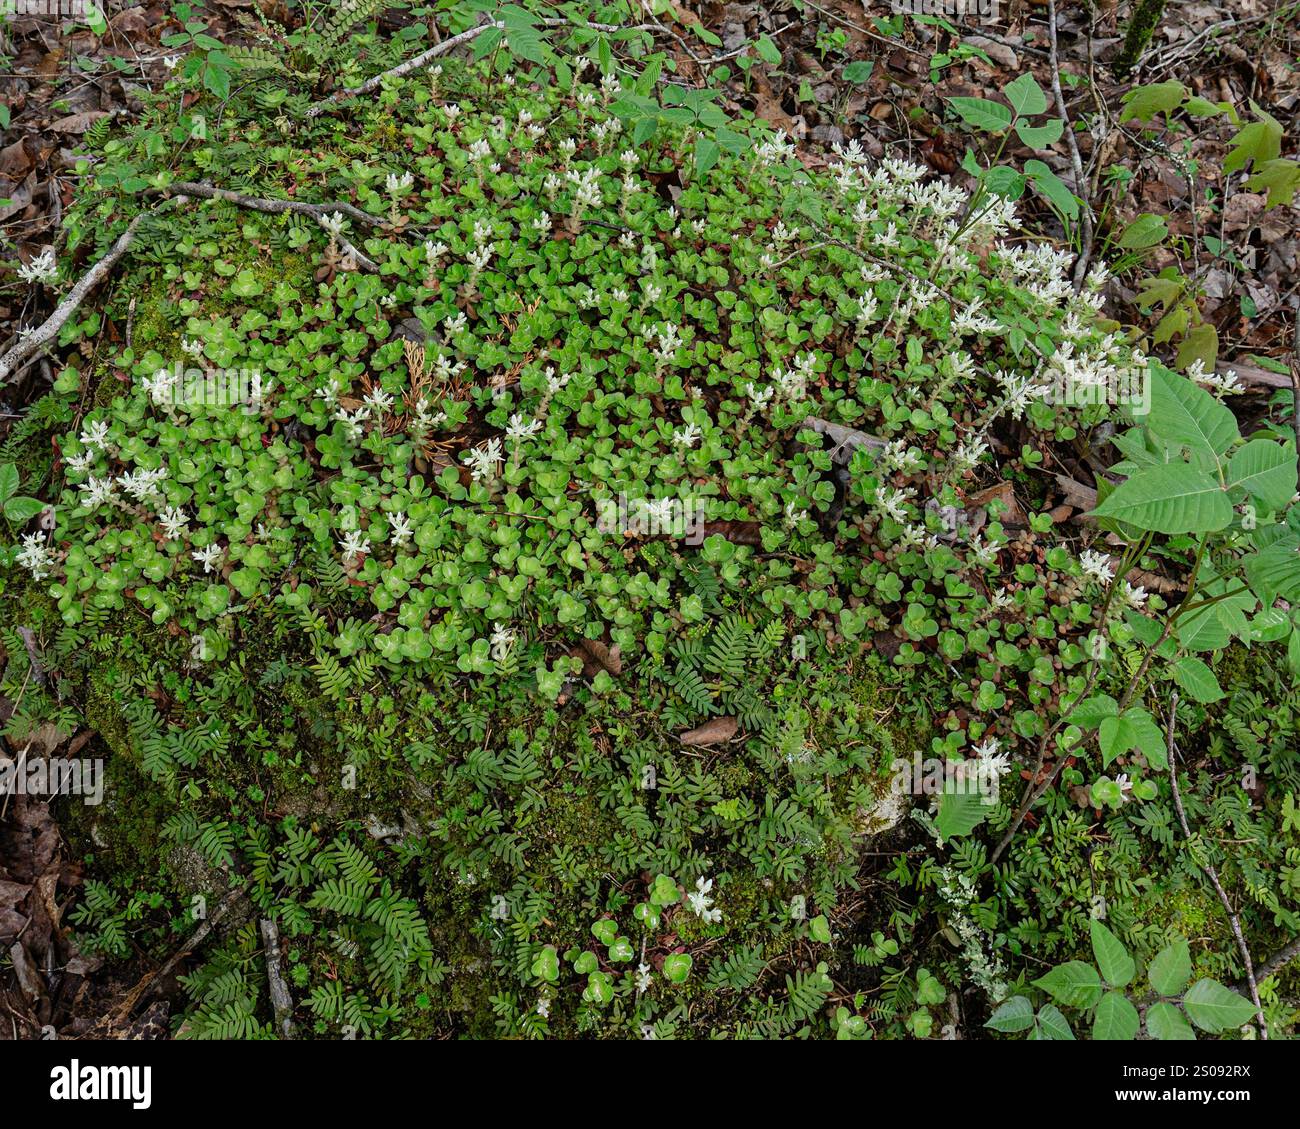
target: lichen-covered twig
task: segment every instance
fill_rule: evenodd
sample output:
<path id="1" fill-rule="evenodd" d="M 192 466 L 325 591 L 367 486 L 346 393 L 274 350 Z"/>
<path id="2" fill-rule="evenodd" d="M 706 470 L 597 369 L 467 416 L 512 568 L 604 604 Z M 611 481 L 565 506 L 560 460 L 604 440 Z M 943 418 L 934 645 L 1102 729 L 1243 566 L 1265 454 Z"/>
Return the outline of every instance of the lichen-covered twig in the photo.
<path id="1" fill-rule="evenodd" d="M 381 227 L 388 221 L 383 217 L 374 215 L 345 202 L 313 203 L 296 200 L 284 200 L 254 197 L 206 184 L 194 182 L 174 182 L 164 190 L 171 194 L 229 201 L 239 206 L 271 214 L 290 212 L 316 218 L 337 212 L 371 227 Z"/>
<path id="2" fill-rule="evenodd" d="M 435 60 L 493 28 L 504 30 L 506 26 L 502 21 L 489 20 L 437 44 L 390 69 L 372 77 L 356 87 L 341 89 L 308 107 L 306 118 L 313 119 L 339 103 L 361 95 L 368 94 L 381 87 L 384 82 L 425 68 Z M 547 18 L 538 22 L 547 27 L 571 26 L 578 29 L 587 28 L 609 33 L 632 30 L 654 31 L 653 25 L 635 25 L 628 27 L 595 23 L 579 24 L 564 18 Z"/>
<path id="3" fill-rule="evenodd" d="M 324 221 L 331 214 L 337 212 L 372 226 L 380 226 L 387 221 L 347 204 L 317 204 L 301 201 L 254 197 L 209 185 L 191 182 L 180 182 L 168 186 L 167 191 L 176 194 L 179 198 L 194 197 L 225 201 L 242 208 L 270 214 L 294 213 L 310 217 L 328 231 Z M 345 253 L 351 255 L 359 267 L 374 274 L 379 269 L 376 263 L 343 237 L 337 236 L 338 244 Z"/>
<path id="4" fill-rule="evenodd" d="M 1081 248 L 1075 267 L 1073 280 L 1076 292 L 1081 289 L 1087 274 L 1092 252 L 1093 240 L 1093 226 L 1091 206 L 1086 196 L 1088 189 L 1080 153 L 1066 106 L 1061 84 L 1057 36 L 1055 0 L 1049 0 L 1048 26 L 1049 30 L 1051 82 L 1058 113 L 1068 145 L 1076 186 L 1081 202 Z"/>
<path id="5" fill-rule="evenodd" d="M 20 338 L 8 352 L 0 356 L 0 386 L 4 385 L 23 363 L 37 354 L 56 338 L 63 326 L 95 287 L 104 279 L 133 244 L 139 225 L 153 212 L 142 212 L 134 218 L 106 255 L 94 264 L 71 289 L 46 321 Z"/>
<path id="6" fill-rule="evenodd" d="M 90 293 L 125 255 L 133 244 L 140 224 L 160 209 L 154 208 L 135 216 L 107 254 L 93 265 L 72 288 L 44 323 L 22 336 L 8 352 L 0 355 L 0 385 L 5 384 L 20 366 L 44 349 L 58 334 L 64 325 Z M 193 198 L 220 200 L 245 208 L 269 214 L 295 213 L 311 217 L 324 227 L 326 218 L 337 212 L 370 226 L 381 226 L 385 220 L 346 203 L 318 204 L 300 201 L 255 197 L 196 182 L 177 182 L 168 186 L 169 200 L 163 203 L 184 203 Z M 343 237 L 338 237 L 338 245 L 361 269 L 374 273 L 379 271 L 378 264 Z"/>
<path id="7" fill-rule="evenodd" d="M 1267 1022 L 1261 1005 L 1255 973 L 1250 952 L 1244 938 L 1237 913 L 1233 909 L 1212 863 L 1206 859 L 1198 862 L 1209 878 L 1223 907 L 1228 915 L 1232 931 L 1244 962 L 1246 979 L 1257 1013 L 1261 1039 L 1268 1040 Z M 1186 839 L 1192 841 L 1192 836 L 1182 802 L 1177 778 L 1176 747 L 1175 736 L 1176 712 L 1179 696 L 1176 690 L 1171 695 L 1167 727 L 1167 757 L 1174 804 L 1181 828 Z"/>
<path id="8" fill-rule="evenodd" d="M 293 1000 L 281 971 L 281 955 L 278 929 L 274 921 L 264 917 L 258 922 L 265 949 L 265 958 L 270 994 L 277 1030 L 284 1039 L 292 1039 L 295 1029 L 293 1019 Z"/>

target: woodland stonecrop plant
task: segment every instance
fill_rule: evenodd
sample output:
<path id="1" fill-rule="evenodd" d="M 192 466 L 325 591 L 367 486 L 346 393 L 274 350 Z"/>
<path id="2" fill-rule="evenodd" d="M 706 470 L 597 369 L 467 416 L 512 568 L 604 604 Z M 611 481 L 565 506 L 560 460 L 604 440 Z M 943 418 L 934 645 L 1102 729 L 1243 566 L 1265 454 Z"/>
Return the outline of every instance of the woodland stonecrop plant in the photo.
<path id="1" fill-rule="evenodd" d="M 242 601 L 268 599 L 290 611 L 311 606 L 312 586 L 285 570 L 306 559 L 337 559 L 388 623 L 371 643 L 387 664 L 429 661 L 428 649 L 458 657 L 461 668 L 489 674 L 492 624 L 510 624 L 524 600 L 564 630 L 611 635 L 627 655 L 658 654 L 693 608 L 672 593 L 677 568 L 665 546 L 644 545 L 644 565 L 631 567 L 570 481 L 602 494 L 626 490 L 655 501 L 703 494 L 713 521 L 758 520 L 764 549 L 794 538 L 820 561 L 809 588 L 791 586 L 789 567 L 713 535 L 705 557 L 735 556 L 725 587 L 743 585 L 754 604 L 853 640 L 902 612 L 908 635 L 919 641 L 938 631 L 916 584 L 995 568 L 1005 536 L 995 521 L 980 536 L 940 542 L 915 485 L 940 473 L 949 507 L 973 472 L 991 428 L 1020 418 L 1068 436 L 1078 414 L 1044 402 L 1064 354 L 1097 371 L 1132 358 L 1118 340 L 1087 328 L 1093 292 L 1069 299 L 1059 256 L 1003 244 L 980 266 L 980 255 L 1009 228 L 1004 203 L 959 221 L 961 195 L 899 161 L 871 169 L 853 145 L 827 176 L 797 170 L 778 146 L 755 145 L 762 176 L 743 189 L 728 173 L 741 160 L 724 152 L 670 207 L 646 178 L 671 163 L 672 135 L 663 129 L 634 162 L 568 130 L 638 118 L 640 97 L 611 83 L 504 90 L 504 114 L 473 110 L 479 79 L 466 74 L 456 118 L 422 119 L 428 88 L 410 82 L 413 112 L 399 130 L 422 145 L 403 173 L 369 171 L 354 182 L 362 207 L 401 197 L 411 222 L 434 237 L 409 247 L 389 234 L 363 240 L 363 251 L 382 262 L 381 276 L 342 272 L 313 289 L 232 269 L 237 315 L 191 312 L 180 326 L 215 366 L 257 367 L 273 377 L 258 409 L 181 418 L 132 393 L 86 421 L 103 442 L 67 438 L 67 480 L 80 489 L 58 536 L 71 543 L 55 593 L 70 623 L 84 606 L 121 607 L 127 591 L 160 622 L 196 631 Z M 829 457 L 799 429 L 813 415 L 887 435 L 920 436 L 901 464 L 879 468 L 860 450 L 839 519 Z M 472 145 L 522 117 L 549 124 L 541 136 L 526 132 L 504 166 L 434 194 L 445 169 L 474 165 Z M 390 320 L 406 309 L 422 327 L 435 380 L 412 409 L 410 370 Z M 469 479 L 454 466 L 410 478 L 404 471 L 435 440 L 458 448 Z M 561 240 L 538 218 L 551 209 L 604 222 Z M 118 358 L 142 383 L 173 359 L 151 351 Z M 893 559 L 884 566 L 832 550 L 842 540 L 879 543 Z M 540 644 L 520 638 L 520 668 L 545 671 Z M 973 420 L 950 414 L 981 388 L 989 406 Z M 948 357 L 938 392 L 926 341 Z M 651 279 L 636 310 L 624 298 L 647 269 Z M 801 287 L 819 296 L 789 308 L 776 299 Z M 794 457 L 783 457 L 772 435 L 798 440 Z M 963 443 L 957 467 L 944 472 L 951 440 Z M 320 483 L 307 456 L 335 475 Z M 121 496 L 143 474 L 148 492 Z M 776 251 L 782 265 L 754 269 Z M 385 513 L 402 515 L 397 538 Z"/>
<path id="2" fill-rule="evenodd" d="M 684 1024 L 683 991 L 736 1001 L 732 1033 L 787 1035 L 819 1029 L 858 1038 L 876 1022 L 931 1038 L 954 970 L 1000 1001 L 1009 981 L 976 880 L 992 868 L 969 833 L 984 820 L 1006 827 L 1010 804 L 945 795 L 928 821 L 952 855 L 943 868 L 896 860 L 895 880 L 936 898 L 961 955 L 925 977 L 874 941 L 888 997 L 826 1007 L 850 944 L 835 910 L 858 879 L 858 844 L 897 748 L 859 681 L 867 663 L 908 689 L 896 708 L 937 758 L 1019 764 L 1057 737 L 1068 710 L 1108 692 L 1144 637 L 1134 619 L 1167 603 L 1129 583 L 1128 569 L 1186 549 L 1141 538 L 1118 560 L 1101 539 L 1065 539 L 1034 486 L 1053 440 L 1084 442 L 1115 414 L 1101 396 L 1066 402 L 1061 390 L 1099 388 L 1145 361 L 1097 315 L 1104 272 L 1073 293 L 1066 256 L 1016 236 L 1014 206 L 996 193 L 965 194 L 900 160 L 874 164 L 851 144 L 823 171 L 802 167 L 785 140 L 723 118 L 712 93 L 622 77 L 612 58 L 501 75 L 486 58 L 388 82 L 340 116 L 310 117 L 295 80 L 232 94 L 223 131 L 171 152 L 172 105 L 104 145 L 96 188 L 71 212 L 69 246 L 111 235 L 142 192 L 227 171 L 242 192 L 351 203 L 375 221 L 332 212 L 324 224 L 196 202 L 141 226 L 140 269 L 157 326 L 58 379 L 57 525 L 40 560 L 27 559 L 62 615 L 58 654 L 103 653 L 123 620 L 157 632 L 100 682 L 137 764 L 173 805 L 163 841 L 244 882 L 249 897 L 317 957 L 301 985 L 320 1034 L 405 1032 L 447 975 L 434 915 L 470 922 L 497 1031 L 534 1037 L 555 1029 L 669 1036 Z M 191 1034 L 259 1033 L 256 989 L 241 972 L 258 940 L 242 934 L 192 984 Z M 260 397 L 235 407 L 194 409 L 154 395 L 177 362 L 263 374 Z M 1150 745 L 1137 698 L 1096 712 L 1104 768 L 1124 757 L 1128 799 L 1154 794 L 1134 755 Z M 651 515 L 704 507 L 703 543 L 601 527 L 602 508 L 622 497 Z M 733 717 L 724 757 L 694 757 L 671 732 Z M 293 125 L 270 146 L 241 132 L 268 96 Z M 319 830 L 291 816 L 305 787 L 329 799 Z M 1019 530 L 1001 503 L 970 500 L 1003 481 L 1025 506 Z M 1228 503 L 1274 484 L 1224 470 Z M 375 783 L 402 817 L 396 831 L 373 825 Z M 622 657 L 592 675 L 575 651 L 591 644 Z M 769 952 L 810 945 L 819 961 L 773 965 Z M 881 632 L 898 644 L 891 663 L 862 657 Z M 64 332 L 71 348 L 99 336 L 90 316 Z M 905 945 L 916 916 L 900 908 L 888 928 Z M 1179 443 L 1152 452 L 1214 471 Z M 1238 545 L 1208 547 L 1201 567 L 1221 568 Z M 510 910 L 503 922 L 487 904 L 496 889 Z M 1207 686 L 1199 666 L 1171 676 Z M 597 945 L 563 951 L 589 928 Z"/>

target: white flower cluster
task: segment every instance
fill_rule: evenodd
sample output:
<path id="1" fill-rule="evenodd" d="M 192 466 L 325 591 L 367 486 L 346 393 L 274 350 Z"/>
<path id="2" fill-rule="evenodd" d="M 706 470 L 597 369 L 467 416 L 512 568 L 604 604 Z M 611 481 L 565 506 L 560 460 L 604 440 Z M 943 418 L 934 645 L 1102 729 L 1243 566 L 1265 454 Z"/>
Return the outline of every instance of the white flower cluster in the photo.
<path id="1" fill-rule="evenodd" d="M 46 579 L 52 572 L 55 562 L 54 555 L 46 542 L 44 534 L 35 533 L 22 536 L 22 548 L 17 556 L 17 563 L 31 572 L 34 579 L 38 581 Z"/>
<path id="2" fill-rule="evenodd" d="M 502 457 L 502 443 L 499 437 L 492 437 L 479 447 L 469 449 L 464 454 L 464 459 L 469 467 L 474 481 L 490 483 L 495 480 Z"/>
<path id="3" fill-rule="evenodd" d="M 1079 560 L 1084 576 L 1088 579 L 1104 585 L 1109 583 L 1113 576 L 1111 559 L 1108 554 L 1085 549 L 1080 555 Z"/>
<path id="4" fill-rule="evenodd" d="M 53 285 L 57 280 L 58 274 L 55 253 L 53 247 L 47 247 L 27 264 L 20 264 L 18 268 L 18 275 L 21 281 L 31 284 Z"/>
<path id="5" fill-rule="evenodd" d="M 1247 390 L 1239 380 L 1236 370 L 1229 370 L 1222 374 L 1206 370 L 1203 360 L 1198 357 L 1193 360 L 1185 372 L 1188 378 L 1221 396 L 1242 394 Z"/>
<path id="6" fill-rule="evenodd" d="M 371 541 L 359 530 L 344 531 L 343 537 L 339 539 L 339 545 L 343 554 L 345 566 L 350 566 L 371 551 Z"/>
<path id="7" fill-rule="evenodd" d="M 782 369 L 779 365 L 774 371 L 773 375 L 779 401 L 789 403 L 795 403 L 806 398 L 809 381 L 813 378 L 817 359 L 815 353 L 809 352 L 800 357 L 796 357 L 789 369 Z"/>
<path id="8" fill-rule="evenodd" d="M 493 659 L 499 663 L 505 661 L 517 638 L 516 633 L 499 622 L 493 622 L 493 632 L 489 640 Z"/>
<path id="9" fill-rule="evenodd" d="M 721 922 L 722 918 L 721 910 L 713 906 L 713 900 L 711 893 L 713 886 L 713 880 L 701 876 L 696 882 L 694 891 L 687 893 L 687 899 L 689 908 L 706 923 L 715 924 Z"/>

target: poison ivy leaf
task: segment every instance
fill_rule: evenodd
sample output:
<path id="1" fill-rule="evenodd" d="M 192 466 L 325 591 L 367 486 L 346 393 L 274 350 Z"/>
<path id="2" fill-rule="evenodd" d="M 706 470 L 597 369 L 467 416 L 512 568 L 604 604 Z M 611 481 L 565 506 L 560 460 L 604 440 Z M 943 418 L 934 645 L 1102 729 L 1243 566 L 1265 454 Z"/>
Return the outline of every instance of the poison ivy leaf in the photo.
<path id="1" fill-rule="evenodd" d="M 1135 963 L 1120 940 L 1100 920 L 1092 919 L 1090 923 L 1090 936 L 1093 950 L 1101 976 L 1111 986 L 1117 988 L 1123 987 L 1129 983 L 1136 971 Z"/>
<path id="2" fill-rule="evenodd" d="M 1019 199 L 1023 193 L 1026 181 L 1023 175 L 1016 170 L 1005 166 L 994 166 L 980 174 L 985 184 L 990 191 L 1006 198 L 1014 200 Z"/>
<path id="3" fill-rule="evenodd" d="M 1058 119 L 1050 119 L 1040 126 L 1032 126 L 1022 121 L 1016 123 L 1016 132 L 1020 139 L 1026 146 L 1036 149 L 1044 149 L 1056 142 L 1061 137 L 1063 130 L 1063 123 Z"/>
<path id="4" fill-rule="evenodd" d="M 859 85 L 866 84 L 874 70 L 874 61 L 854 61 L 845 65 L 842 73 L 845 80 Z"/>
<path id="5" fill-rule="evenodd" d="M 1215 1033 L 1247 1023 L 1256 1013 L 1252 1002 L 1213 979 L 1203 979 L 1194 983 L 1183 998 L 1183 1005 L 1188 1016 L 1196 1026 L 1210 1033 Z"/>
<path id="6" fill-rule="evenodd" d="M 1104 694 L 1100 694 L 1089 698 L 1075 705 L 1068 717 L 1069 722 L 1087 729 L 1093 729 L 1098 727 L 1104 719 L 1118 717 L 1118 704 L 1114 698 Z"/>
<path id="7" fill-rule="evenodd" d="M 1058 966 L 1042 977 L 1034 981 L 1034 985 L 1044 990 L 1057 1002 L 1067 1007 L 1086 1008 L 1094 1006 L 1101 997 L 1102 987 L 1098 972 L 1092 965 L 1076 960 Z"/>
<path id="8" fill-rule="evenodd" d="M 1002 89 L 1002 94 L 1007 98 L 1017 115 L 1033 116 L 1044 113 L 1048 106 L 1046 95 L 1030 72 L 1025 72 L 1009 83 Z"/>
<path id="9" fill-rule="evenodd" d="M 1172 668 L 1173 679 L 1193 700 L 1205 704 L 1213 703 L 1224 697 L 1224 693 L 1212 669 L 1203 660 L 1188 656 L 1177 661 Z"/>
<path id="10" fill-rule="evenodd" d="M 1251 191 L 1267 190 L 1266 208 L 1291 205 L 1300 186 L 1300 162 L 1285 158 L 1255 162 L 1253 175 L 1246 180 L 1245 187 Z"/>
<path id="11" fill-rule="evenodd" d="M 1171 463 L 1152 466 L 1139 470 L 1118 487 L 1092 512 L 1096 515 L 1124 521 L 1146 530 L 1170 534 L 1211 532 L 1225 528 L 1233 521 L 1233 509 L 1226 494 L 1217 481 L 1206 472 L 1187 463 Z"/>
<path id="12" fill-rule="evenodd" d="M 1271 607 L 1279 595 L 1293 603 L 1300 602 L 1300 545 L 1300 537 L 1288 535 L 1244 559 L 1244 570 L 1252 588 L 1266 607 Z"/>
<path id="13" fill-rule="evenodd" d="M 997 1008 L 984 1026 L 1000 1032 L 1013 1033 L 1029 1029 L 1034 1024 L 1034 1010 L 1029 998 L 1018 995 L 1006 1001 Z"/>
<path id="14" fill-rule="evenodd" d="M 19 473 L 14 464 L 10 463 L 0 464 L 0 502 L 9 498 L 17 491 L 19 484 Z"/>
<path id="15" fill-rule="evenodd" d="M 755 42 L 755 48 L 761 59 L 771 65 L 779 65 L 782 60 L 782 53 L 768 35 L 762 35 Z"/>
<path id="16" fill-rule="evenodd" d="M 1046 198 L 1066 219 L 1073 220 L 1079 216 L 1079 202 L 1057 175 L 1050 170 L 1044 163 L 1035 159 L 1025 161 L 1024 172 L 1035 183 Z"/>
<path id="17" fill-rule="evenodd" d="M 1152 987 L 1160 996 L 1175 997 L 1181 993 L 1191 975 L 1191 963 L 1188 942 L 1180 938 L 1159 952 L 1148 967 L 1148 977 Z"/>
<path id="18" fill-rule="evenodd" d="M 1147 213 L 1139 216 L 1125 227 L 1118 240 L 1119 246 L 1131 250 L 1142 250 L 1158 245 L 1168 234 L 1166 222 L 1162 216 Z"/>
<path id="19" fill-rule="evenodd" d="M 1120 992 L 1110 991 L 1103 996 L 1096 1010 L 1093 1026 L 1093 1038 L 1097 1040 L 1118 1041 L 1129 1041 L 1135 1038 L 1140 1028 L 1140 1020 L 1136 1007 Z"/>
<path id="20" fill-rule="evenodd" d="M 696 140 L 695 151 L 695 167 L 697 175 L 702 176 L 710 170 L 717 162 L 720 152 L 720 148 L 716 141 L 701 134 Z"/>
<path id="21" fill-rule="evenodd" d="M 1177 352 L 1175 362 L 1181 368 L 1186 370 L 1196 361 L 1200 361 L 1205 371 L 1212 372 L 1217 360 L 1219 343 L 1217 329 L 1207 321 L 1187 330 Z"/>
<path id="22" fill-rule="evenodd" d="M 999 103 L 983 98 L 956 97 L 949 99 L 949 103 L 965 121 L 979 129 L 992 133 L 998 133 L 1005 130 L 1011 125 L 1013 118 L 1011 110 Z"/>
<path id="23" fill-rule="evenodd" d="M 1193 95 L 1188 98 L 1184 108 L 1190 116 L 1200 118 L 1214 116 L 1231 111 L 1231 105 L 1226 102 L 1214 103 L 1198 95 Z"/>
<path id="24" fill-rule="evenodd" d="M 1250 107 L 1258 120 L 1243 127 L 1232 140 L 1232 150 L 1224 160 L 1222 168 L 1225 176 L 1244 168 L 1250 162 L 1257 169 L 1262 165 L 1280 158 L 1283 129 L 1280 123 L 1251 100 Z"/>
<path id="25" fill-rule="evenodd" d="M 1220 455 L 1239 439 L 1239 430 L 1233 413 L 1215 397 L 1186 378 L 1157 363 L 1150 368 L 1151 402 L 1147 425 L 1153 434 L 1173 444 Z"/>
<path id="26" fill-rule="evenodd" d="M 1195 1033 L 1184 1017 L 1182 1013 L 1175 1005 L 1163 1001 L 1153 1005 L 1147 1010 L 1145 1018 L 1147 1032 L 1153 1039 L 1165 1041 L 1195 1041 Z"/>
<path id="27" fill-rule="evenodd" d="M 1257 603 L 1256 595 L 1250 590 L 1243 591 L 1237 579 L 1228 582 L 1215 578 L 1202 586 L 1201 596 L 1215 601 L 1186 614 L 1175 626 L 1175 636 L 1179 644 L 1186 649 L 1200 652 L 1219 649 L 1227 645 L 1232 637 L 1246 638 L 1251 628 L 1245 614 L 1254 610 Z"/>
<path id="28" fill-rule="evenodd" d="M 1294 451 L 1272 440 L 1259 438 L 1250 441 L 1234 452 L 1229 461 L 1227 478 L 1230 485 L 1242 487 L 1268 510 L 1281 510 L 1288 504 L 1297 489 L 1297 457 Z"/>
<path id="29" fill-rule="evenodd" d="M 1182 295 L 1185 288 L 1185 281 L 1179 277 L 1151 276 L 1140 281 L 1135 299 L 1137 306 L 1144 313 L 1148 313 L 1157 303 L 1165 310 Z"/>
<path id="30" fill-rule="evenodd" d="M 1064 1015 L 1054 1005 L 1048 1004 L 1040 1009 L 1036 1018 L 1035 1032 L 1043 1039 L 1054 1041 L 1074 1041 L 1074 1036 Z"/>

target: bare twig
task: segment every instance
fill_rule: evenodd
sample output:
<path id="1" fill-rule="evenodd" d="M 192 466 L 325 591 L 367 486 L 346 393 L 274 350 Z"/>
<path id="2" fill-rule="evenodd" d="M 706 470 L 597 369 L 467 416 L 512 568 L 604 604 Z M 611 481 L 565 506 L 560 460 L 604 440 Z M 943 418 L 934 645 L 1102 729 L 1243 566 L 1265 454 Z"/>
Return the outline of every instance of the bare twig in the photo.
<path id="1" fill-rule="evenodd" d="M 302 201 L 255 198 L 210 185 L 196 182 L 176 182 L 166 188 L 167 193 L 229 201 L 243 207 L 272 214 L 290 212 L 316 218 L 337 212 L 371 227 L 383 227 L 387 221 L 384 217 L 374 215 L 345 202 L 311 203 Z"/>
<path id="2" fill-rule="evenodd" d="M 1298 956 L 1300 956 L 1300 938 L 1297 938 L 1262 962 L 1256 970 L 1256 976 L 1259 981 L 1265 980 Z"/>
<path id="3" fill-rule="evenodd" d="M 381 226 L 385 221 L 350 205 L 338 203 L 322 204 L 250 196 L 201 183 L 181 182 L 169 186 L 166 191 L 176 193 L 182 199 L 192 196 L 229 202 L 243 208 L 269 214 L 295 213 L 313 218 L 326 230 L 325 219 L 336 210 L 371 226 Z M 378 272 L 378 265 L 345 238 L 338 236 L 338 244 L 346 254 L 350 254 L 361 268 L 372 273 Z"/>
<path id="4" fill-rule="evenodd" d="M 1292 351 L 1290 361 L 1290 375 L 1293 394 L 1293 417 L 1292 421 L 1296 439 L 1297 452 L 1300 452 L 1300 309 L 1294 314 Z"/>
<path id="5" fill-rule="evenodd" d="M 315 204 L 306 202 L 253 197 L 209 185 L 191 182 L 178 182 L 164 190 L 174 195 L 158 207 L 136 215 L 107 254 L 93 265 L 72 288 L 47 320 L 18 341 L 8 352 L 0 355 L 0 385 L 6 383 L 22 364 L 37 354 L 58 336 L 59 331 L 90 293 L 126 254 L 134 242 L 139 225 L 168 203 L 184 203 L 195 197 L 229 202 L 241 207 L 269 214 L 295 213 L 313 218 L 325 229 L 325 218 L 337 211 L 369 226 L 383 225 L 384 220 L 346 203 Z M 379 270 L 378 264 L 344 238 L 338 237 L 338 245 L 360 268 L 373 273 Z"/>
<path id="6" fill-rule="evenodd" d="M 288 1039 L 294 1037 L 295 1028 L 293 1020 L 293 1000 L 280 969 L 281 954 L 278 929 L 274 921 L 263 917 L 258 923 L 265 948 L 265 958 L 270 994 L 277 1028 L 283 1038 Z"/>
<path id="7" fill-rule="evenodd" d="M 108 1016 L 100 1021 L 111 1027 L 119 1026 L 127 1021 L 131 1013 L 142 999 L 147 999 L 160 989 L 171 973 L 181 961 L 194 952 L 239 900 L 245 897 L 243 889 L 235 888 L 228 892 L 222 900 L 208 916 L 204 918 L 194 932 L 183 944 L 160 968 L 145 973 L 138 983 L 128 992 Z"/>
<path id="8" fill-rule="evenodd" d="M 1087 183 L 1080 154 L 1061 86 L 1057 34 L 1055 0 L 1049 0 L 1048 25 L 1049 29 L 1051 81 L 1059 117 L 1063 125 L 1075 178 L 1076 190 L 1082 203 L 1081 216 L 1081 249 L 1074 271 L 1074 285 L 1076 292 L 1082 288 L 1092 254 L 1093 234 L 1093 223 L 1090 203 L 1087 197 Z"/>
<path id="9" fill-rule="evenodd" d="M 32 666 L 32 670 L 39 685 L 43 687 L 48 686 L 48 677 L 43 667 L 33 631 L 30 627 L 22 626 L 17 629 L 19 634 L 23 641 L 29 656 Z"/>
<path id="10" fill-rule="evenodd" d="M 4 385 L 21 364 L 38 353 L 56 338 L 63 326 L 95 287 L 106 277 L 115 265 L 128 251 L 135 239 L 139 226 L 153 211 L 141 213 L 134 218 L 106 255 L 93 265 L 72 288 L 46 321 L 18 341 L 8 352 L 0 356 L 0 385 Z"/>
<path id="11" fill-rule="evenodd" d="M 1268 1027 L 1260 999 L 1250 951 L 1245 941 L 1238 916 L 1234 910 L 1221 884 L 1215 868 L 1208 858 L 1199 863 L 1209 878 L 1229 918 L 1231 927 L 1245 966 L 1246 979 L 1258 1017 L 1261 1039 L 1268 1040 Z M 1172 691 L 1167 726 L 1167 755 L 1174 805 L 1185 838 L 1190 842 L 1193 837 L 1191 833 L 1182 802 L 1177 779 L 1177 749 L 1175 739 L 1176 709 L 1179 698 L 1177 691 Z"/>
<path id="12" fill-rule="evenodd" d="M 489 20 L 436 44 L 425 51 L 382 73 L 374 76 L 356 87 L 339 90 L 308 108 L 305 116 L 311 120 L 341 102 L 378 90 L 386 80 L 398 78 L 427 67 L 431 62 L 492 28 L 504 30 L 506 25 L 502 21 Z M 577 29 L 586 28 L 610 33 L 631 30 L 654 31 L 653 25 L 634 25 L 627 27 L 594 23 L 579 24 L 564 18 L 547 18 L 539 22 L 546 27 L 568 26 Z"/>

